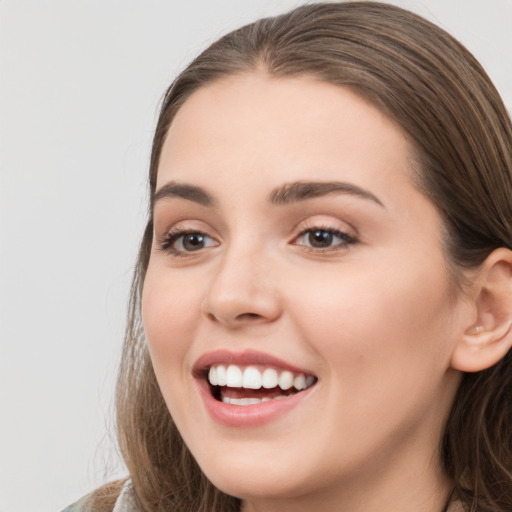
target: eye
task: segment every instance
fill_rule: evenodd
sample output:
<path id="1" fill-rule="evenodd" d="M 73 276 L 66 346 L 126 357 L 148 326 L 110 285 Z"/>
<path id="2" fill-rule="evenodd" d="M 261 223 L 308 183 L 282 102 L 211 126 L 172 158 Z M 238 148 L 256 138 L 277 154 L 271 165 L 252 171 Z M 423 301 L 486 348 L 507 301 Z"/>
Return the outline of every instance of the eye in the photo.
<path id="1" fill-rule="evenodd" d="M 346 233 L 335 229 L 329 228 L 313 227 L 315 228 L 309 228 L 301 232 L 294 242 L 295 245 L 301 245 L 312 249 L 321 250 L 333 250 L 346 247 L 357 243 L 356 239 Z"/>
<path id="2" fill-rule="evenodd" d="M 197 252 L 206 248 L 218 245 L 218 242 L 209 236 L 201 232 L 195 231 L 188 231 L 180 230 L 178 231 L 170 232 L 166 234 L 164 239 L 161 244 L 161 249 L 175 255 L 186 255 L 186 253 Z"/>

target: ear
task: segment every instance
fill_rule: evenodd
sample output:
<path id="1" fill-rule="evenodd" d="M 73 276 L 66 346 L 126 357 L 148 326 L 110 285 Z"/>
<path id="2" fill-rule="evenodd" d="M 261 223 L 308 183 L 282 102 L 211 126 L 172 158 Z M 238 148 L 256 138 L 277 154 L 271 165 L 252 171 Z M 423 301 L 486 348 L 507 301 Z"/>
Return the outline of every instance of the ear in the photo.
<path id="1" fill-rule="evenodd" d="M 501 247 L 492 252 L 483 263 L 471 287 L 471 295 L 476 314 L 474 320 L 462 334 L 452 354 L 451 367 L 464 372 L 476 372 L 489 368 L 505 356 L 512 345 L 512 251 Z"/>

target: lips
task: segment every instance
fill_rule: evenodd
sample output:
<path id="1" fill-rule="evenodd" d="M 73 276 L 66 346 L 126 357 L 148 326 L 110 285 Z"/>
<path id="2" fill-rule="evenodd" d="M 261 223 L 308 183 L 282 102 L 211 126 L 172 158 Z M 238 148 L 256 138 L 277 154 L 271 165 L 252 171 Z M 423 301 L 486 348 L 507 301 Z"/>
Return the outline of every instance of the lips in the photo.
<path id="1" fill-rule="evenodd" d="M 252 425 L 270 420 L 301 401 L 318 380 L 312 373 L 269 355 L 257 352 L 249 351 L 238 354 L 226 351 L 217 351 L 202 356 L 194 366 L 193 373 L 197 380 L 204 400 L 211 415 L 220 422 L 231 426 Z"/>

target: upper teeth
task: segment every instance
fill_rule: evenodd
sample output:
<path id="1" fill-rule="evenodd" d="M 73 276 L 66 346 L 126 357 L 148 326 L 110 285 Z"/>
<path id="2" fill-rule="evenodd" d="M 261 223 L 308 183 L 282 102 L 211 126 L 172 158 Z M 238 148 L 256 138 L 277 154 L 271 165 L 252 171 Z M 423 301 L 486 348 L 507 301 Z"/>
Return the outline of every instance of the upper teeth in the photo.
<path id="1" fill-rule="evenodd" d="M 270 389 L 279 386 L 282 390 L 287 390 L 293 387 L 299 391 L 311 386 L 315 380 L 313 376 L 307 376 L 303 373 L 295 374 L 287 370 L 278 373 L 274 368 L 267 368 L 262 372 L 257 368 L 253 366 L 249 366 L 243 369 L 235 365 L 223 366 L 225 365 L 217 365 L 210 368 L 208 375 L 208 379 L 211 385 L 225 386 L 234 388 L 258 389 L 263 388 Z"/>

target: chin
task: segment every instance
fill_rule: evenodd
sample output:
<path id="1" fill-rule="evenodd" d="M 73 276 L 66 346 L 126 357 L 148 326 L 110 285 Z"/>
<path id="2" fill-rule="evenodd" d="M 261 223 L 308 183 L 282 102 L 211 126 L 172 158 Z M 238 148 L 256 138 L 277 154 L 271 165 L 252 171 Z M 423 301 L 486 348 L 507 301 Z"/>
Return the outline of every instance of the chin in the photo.
<path id="1" fill-rule="evenodd" d="M 304 466 L 297 472 L 297 464 L 291 465 L 284 464 L 276 466 L 275 457 L 264 463 L 251 460 L 225 462 L 221 468 L 218 463 L 202 469 L 206 476 L 218 489 L 227 494 L 242 499 L 260 499 L 264 498 L 281 499 L 296 497 L 310 491 L 312 480 L 305 475 Z"/>

